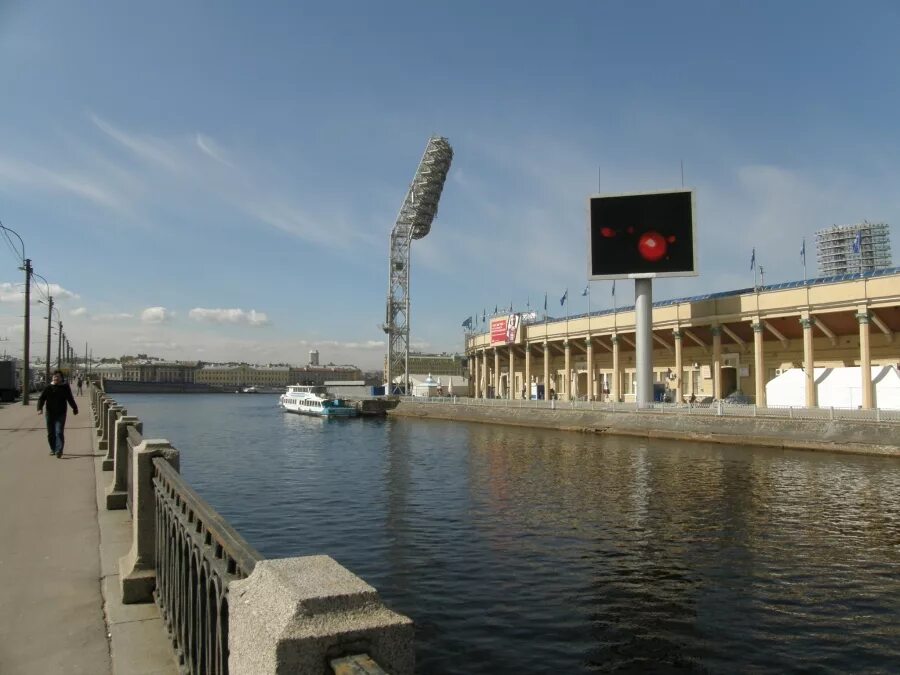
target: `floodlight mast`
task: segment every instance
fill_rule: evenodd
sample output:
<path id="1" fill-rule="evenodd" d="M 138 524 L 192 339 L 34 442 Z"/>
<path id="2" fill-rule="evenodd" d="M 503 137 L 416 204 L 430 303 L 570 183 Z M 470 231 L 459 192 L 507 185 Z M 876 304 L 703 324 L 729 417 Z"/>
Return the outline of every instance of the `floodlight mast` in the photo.
<path id="1" fill-rule="evenodd" d="M 424 238 L 430 231 L 453 155 L 453 151 L 446 138 L 433 136 L 429 140 L 394 226 L 390 239 L 389 282 L 384 330 L 388 337 L 388 351 L 385 377 L 386 393 L 394 393 L 393 380 L 399 374 L 404 373 L 404 393 L 409 393 L 409 367 L 410 303 L 409 290 L 410 250 L 412 240 Z"/>

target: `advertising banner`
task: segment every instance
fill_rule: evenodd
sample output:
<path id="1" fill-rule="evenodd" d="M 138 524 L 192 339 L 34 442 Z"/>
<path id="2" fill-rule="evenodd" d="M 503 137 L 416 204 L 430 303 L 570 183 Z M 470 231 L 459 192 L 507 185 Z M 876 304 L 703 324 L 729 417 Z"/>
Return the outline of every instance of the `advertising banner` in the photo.
<path id="1" fill-rule="evenodd" d="M 491 345 L 500 344 L 512 344 L 518 341 L 518 332 L 521 318 L 519 314 L 511 314 L 505 317 L 493 318 L 490 325 Z"/>

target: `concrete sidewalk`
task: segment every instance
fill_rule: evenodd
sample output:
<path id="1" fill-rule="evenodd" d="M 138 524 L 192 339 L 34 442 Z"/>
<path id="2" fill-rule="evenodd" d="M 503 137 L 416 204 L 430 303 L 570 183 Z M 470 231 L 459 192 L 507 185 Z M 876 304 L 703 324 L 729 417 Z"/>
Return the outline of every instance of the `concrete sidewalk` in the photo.
<path id="1" fill-rule="evenodd" d="M 0 614 L 0 673 L 12 675 L 27 674 L 84 673 L 89 675 L 178 672 L 155 604 L 122 606 L 118 601 L 118 557 L 130 548 L 131 526 L 125 511 L 98 510 L 98 503 L 105 503 L 103 487 L 112 477 L 101 472 L 88 396 L 77 396 L 80 415 L 68 414 L 65 452 L 61 460 L 49 455 L 43 416 L 37 416 L 35 396 L 29 407 L 17 402 L 0 406 Z"/>

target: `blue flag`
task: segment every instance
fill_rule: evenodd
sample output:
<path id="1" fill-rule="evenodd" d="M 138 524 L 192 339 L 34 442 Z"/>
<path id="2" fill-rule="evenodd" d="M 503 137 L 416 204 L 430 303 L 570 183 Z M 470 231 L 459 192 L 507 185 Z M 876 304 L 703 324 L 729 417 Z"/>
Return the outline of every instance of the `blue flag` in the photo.
<path id="1" fill-rule="evenodd" d="M 568 290 L 566 288 L 566 290 L 560 300 L 560 304 L 561 306 L 564 305 L 567 299 Z"/>
<path id="2" fill-rule="evenodd" d="M 496 304 L 495 307 L 494 313 L 495 315 L 498 314 L 498 307 Z"/>
<path id="3" fill-rule="evenodd" d="M 545 291 L 544 308 L 545 313 L 547 310 L 547 294 Z"/>
<path id="4" fill-rule="evenodd" d="M 755 248 L 753 248 L 752 252 L 750 265 L 750 269 L 753 270 L 755 269 Z"/>
<path id="5" fill-rule="evenodd" d="M 804 265 L 805 265 L 806 261 L 805 252 L 805 239 L 803 239 L 800 255 Z"/>
<path id="6" fill-rule="evenodd" d="M 587 296 L 589 295 L 589 291 L 590 287 L 589 285 L 585 287 L 585 288 L 581 295 L 583 296 L 581 297 Z"/>
<path id="7" fill-rule="evenodd" d="M 853 244 L 853 251 L 856 255 L 861 253 L 861 231 L 858 230 L 855 238 Z"/>
<path id="8" fill-rule="evenodd" d="M 471 328 L 472 326 L 472 318 L 471 316 L 462 322 L 462 327 L 467 328 Z"/>
<path id="9" fill-rule="evenodd" d="M 482 322 L 485 323 L 486 323 L 486 309 L 483 309 L 483 313 Z"/>
<path id="10" fill-rule="evenodd" d="M 614 281 L 613 279 L 612 288 L 612 296 L 615 297 L 616 283 L 615 279 Z"/>

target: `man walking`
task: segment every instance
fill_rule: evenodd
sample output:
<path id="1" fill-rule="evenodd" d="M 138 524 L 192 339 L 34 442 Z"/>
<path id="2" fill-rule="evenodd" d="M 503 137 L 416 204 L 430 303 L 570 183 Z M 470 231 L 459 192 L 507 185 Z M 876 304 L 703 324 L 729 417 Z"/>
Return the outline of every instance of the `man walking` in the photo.
<path id="1" fill-rule="evenodd" d="M 68 383 L 63 382 L 62 372 L 58 370 L 52 374 L 51 384 L 45 387 L 40 396 L 37 405 L 38 414 L 41 414 L 46 403 L 46 411 L 45 418 L 51 455 L 61 458 L 64 447 L 64 431 L 67 413 L 67 405 L 71 405 L 74 414 L 78 415 L 78 408 Z"/>

